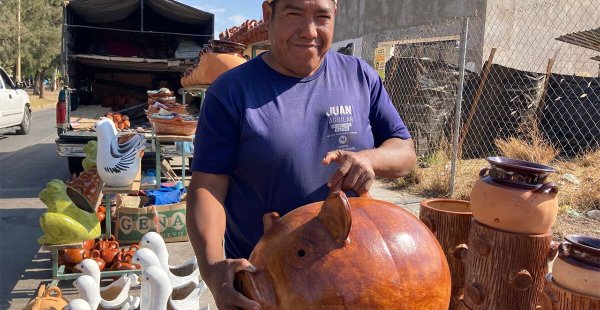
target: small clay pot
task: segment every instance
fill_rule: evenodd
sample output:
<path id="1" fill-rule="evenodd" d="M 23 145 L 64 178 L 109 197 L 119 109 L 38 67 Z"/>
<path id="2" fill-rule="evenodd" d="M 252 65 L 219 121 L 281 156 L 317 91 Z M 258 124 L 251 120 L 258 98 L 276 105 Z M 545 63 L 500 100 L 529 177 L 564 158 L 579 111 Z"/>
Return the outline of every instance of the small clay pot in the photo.
<path id="1" fill-rule="evenodd" d="M 90 250 L 94 249 L 95 241 L 94 239 L 89 239 L 91 240 L 87 240 L 83 241 L 83 246 L 82 244 L 83 249 Z"/>
<path id="2" fill-rule="evenodd" d="M 553 183 L 544 183 L 548 174 L 554 170 L 549 167 L 528 162 L 502 158 L 492 157 L 487 160 L 492 164 L 492 168 L 483 168 L 480 173 L 480 179 L 473 187 L 470 197 L 471 207 L 474 219 L 485 225 L 508 232 L 531 235 L 546 234 L 555 221 L 558 213 L 558 203 L 557 199 L 558 187 Z"/>
<path id="3" fill-rule="evenodd" d="M 121 251 L 115 258 L 110 268 L 110 270 L 137 270 L 142 268 L 139 264 L 132 264 L 131 261 L 132 255 L 124 252 L 125 251 Z"/>
<path id="4" fill-rule="evenodd" d="M 99 250 L 101 254 L 102 259 L 106 262 L 112 262 L 117 254 L 119 253 L 119 245 L 114 236 L 111 235 L 107 240 L 101 240 L 96 244 L 95 249 Z"/>
<path id="5" fill-rule="evenodd" d="M 64 249 L 60 251 L 60 252 L 62 259 L 61 261 L 66 265 L 71 266 L 73 266 L 79 263 L 86 258 L 88 258 L 90 253 L 89 250 L 83 249 Z"/>
<path id="6" fill-rule="evenodd" d="M 68 303 L 67 300 L 62 297 L 62 292 L 58 287 L 54 286 L 46 288 L 46 285 L 41 285 L 38 290 L 37 295 L 34 299 L 30 300 L 28 304 L 22 310 L 31 310 L 62 309 L 67 306 Z"/>
<path id="7" fill-rule="evenodd" d="M 106 262 L 102 259 L 100 251 L 96 250 L 92 250 L 90 253 L 90 258 L 92 259 L 98 264 L 100 271 L 104 270 L 106 266 Z"/>
<path id="8" fill-rule="evenodd" d="M 105 219 L 106 215 L 105 207 L 103 206 L 98 206 L 97 210 L 96 211 L 96 215 L 99 221 L 100 222 L 101 222 Z"/>
<path id="9" fill-rule="evenodd" d="M 592 296 L 600 298 L 600 239 L 587 236 L 577 235 L 569 235 L 564 238 L 568 241 L 561 243 L 559 256 L 554 261 L 552 270 L 554 281 L 563 287 L 578 293 Z"/>

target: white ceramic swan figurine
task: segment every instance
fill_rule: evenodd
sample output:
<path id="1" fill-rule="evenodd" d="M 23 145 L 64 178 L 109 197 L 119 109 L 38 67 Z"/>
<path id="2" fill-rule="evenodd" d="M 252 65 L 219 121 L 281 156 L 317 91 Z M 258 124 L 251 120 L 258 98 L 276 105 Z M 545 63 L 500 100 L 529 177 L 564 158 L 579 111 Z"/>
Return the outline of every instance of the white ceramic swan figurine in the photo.
<path id="1" fill-rule="evenodd" d="M 198 278 L 189 280 L 186 284 L 175 287 L 171 281 L 172 288 L 171 299 L 176 300 L 191 298 L 188 296 L 197 296 L 196 304 L 201 296 L 206 291 L 207 287 L 204 281 L 201 281 Z M 142 272 L 151 266 L 159 267 L 166 273 L 160 264 L 159 259 L 153 251 L 147 248 L 142 248 L 135 252 L 131 260 L 133 263 L 141 265 Z M 141 286 L 141 294 L 140 309 L 144 310 L 149 309 L 150 295 L 150 286 L 148 281 L 142 281 Z M 172 277 L 168 280 L 172 281 Z"/>
<path id="2" fill-rule="evenodd" d="M 167 272 L 171 280 L 173 287 L 176 288 L 186 285 L 192 280 L 199 283 L 200 273 L 197 262 L 196 257 L 193 256 L 182 264 L 173 266 L 169 264 L 169 256 L 166 244 L 160 234 L 153 232 L 147 232 L 142 238 L 140 242 L 141 248 L 149 248 L 155 253 L 158 258 L 162 268 Z"/>
<path id="3" fill-rule="evenodd" d="M 124 274 L 117 280 L 104 287 L 100 287 L 100 270 L 97 263 L 91 259 L 84 259 L 83 261 L 75 266 L 75 269 L 80 270 L 83 274 L 91 276 L 95 280 L 96 284 L 100 289 L 100 294 L 103 299 L 108 300 L 113 300 L 119 295 L 123 292 L 123 293 L 128 295 L 131 287 L 134 287 L 138 285 L 138 276 L 133 273 Z"/>
<path id="4" fill-rule="evenodd" d="M 64 310 L 91 310 L 91 306 L 85 300 L 81 299 L 75 299 L 68 303 L 69 304 L 62 309 Z"/>
<path id="5" fill-rule="evenodd" d="M 148 266 L 142 273 L 142 282 L 149 282 L 151 292 L 149 306 L 150 310 L 166 309 L 175 310 L 196 310 L 201 309 L 206 310 L 210 309 L 210 305 L 200 308 L 199 305 L 199 296 L 196 289 L 185 298 L 178 300 L 172 300 L 172 287 L 170 286 L 169 277 L 165 271 L 161 267 L 155 266 Z M 141 308 L 139 310 L 147 310 Z"/>
<path id="6" fill-rule="evenodd" d="M 97 166 L 100 177 L 107 186 L 114 187 L 121 187 L 130 185 L 134 180 L 138 173 L 141 165 L 141 151 L 145 149 L 145 138 L 141 135 L 137 135 L 129 141 L 122 144 L 118 144 L 118 138 L 115 134 L 112 120 L 105 118 L 101 118 L 101 120 L 95 123 L 94 128 L 98 136 L 97 161 Z"/>
<path id="7" fill-rule="evenodd" d="M 128 293 L 120 292 L 116 298 L 112 300 L 104 300 L 100 295 L 100 289 L 93 277 L 88 275 L 82 275 L 73 282 L 73 284 L 78 291 L 81 298 L 89 304 L 92 310 L 96 310 L 99 306 L 103 309 L 110 309 L 133 310 L 138 307 L 140 298 L 131 296 Z"/>

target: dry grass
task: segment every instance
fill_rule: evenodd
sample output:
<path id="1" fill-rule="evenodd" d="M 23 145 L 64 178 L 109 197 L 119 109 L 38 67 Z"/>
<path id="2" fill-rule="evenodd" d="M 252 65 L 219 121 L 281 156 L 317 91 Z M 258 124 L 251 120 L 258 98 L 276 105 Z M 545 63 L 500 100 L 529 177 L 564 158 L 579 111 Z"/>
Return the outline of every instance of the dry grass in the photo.
<path id="1" fill-rule="evenodd" d="M 600 209 L 600 150 L 585 154 L 571 161 L 559 161 L 553 164 L 558 173 L 554 175 L 550 179 L 559 184 L 559 202 L 561 207 L 575 209 L 581 211 L 596 209 Z M 569 180 L 568 175 L 575 177 L 575 182 Z"/>
<path id="2" fill-rule="evenodd" d="M 524 122 L 521 126 L 519 130 L 523 134 L 524 138 L 511 137 L 507 139 L 496 139 L 495 144 L 498 148 L 503 156 L 547 165 L 555 159 L 559 152 L 550 142 L 546 140 L 535 121 Z"/>
<path id="3" fill-rule="evenodd" d="M 44 99 L 40 99 L 38 95 L 33 95 L 31 90 L 27 90 L 30 100 L 32 110 L 35 111 L 52 108 L 55 108 L 58 98 L 58 91 L 54 92 L 46 91 Z"/>

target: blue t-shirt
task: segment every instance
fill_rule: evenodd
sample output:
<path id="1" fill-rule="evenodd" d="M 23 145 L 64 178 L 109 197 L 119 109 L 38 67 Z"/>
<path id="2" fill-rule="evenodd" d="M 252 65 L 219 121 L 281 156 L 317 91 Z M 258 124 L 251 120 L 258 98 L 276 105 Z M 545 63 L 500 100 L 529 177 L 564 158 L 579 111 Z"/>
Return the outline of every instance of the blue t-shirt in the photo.
<path id="1" fill-rule="evenodd" d="M 322 160 L 327 152 L 338 149 L 356 151 L 377 147 L 386 140 L 393 137 L 408 139 L 410 134 L 391 102 L 377 73 L 366 63 L 356 58 L 329 51 L 317 72 L 306 78 L 298 78 L 282 75 L 267 65 L 260 56 L 223 74 L 207 91 L 196 134 L 193 170 L 213 174 L 230 175 L 230 183 L 225 203 L 227 219 L 226 226 L 225 247 L 227 258 L 247 258 L 263 233 L 262 217 L 266 213 L 276 211 L 282 216 L 294 209 L 313 202 L 324 200 L 328 194 L 327 181 L 337 167 L 335 163 L 328 166 L 322 165 Z"/>

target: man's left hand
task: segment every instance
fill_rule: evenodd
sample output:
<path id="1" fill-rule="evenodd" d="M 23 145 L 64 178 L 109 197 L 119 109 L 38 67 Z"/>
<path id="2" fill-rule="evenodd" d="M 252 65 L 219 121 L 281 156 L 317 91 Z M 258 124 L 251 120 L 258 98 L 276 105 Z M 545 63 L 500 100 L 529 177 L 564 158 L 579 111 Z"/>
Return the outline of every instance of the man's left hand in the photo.
<path id="1" fill-rule="evenodd" d="M 332 175 L 329 180 L 327 185 L 331 189 L 331 193 L 337 190 L 352 190 L 359 195 L 367 194 L 374 181 L 375 174 L 371 160 L 368 156 L 355 152 L 336 150 L 327 153 L 323 160 L 323 164 L 328 165 L 334 162 L 338 162 L 339 166 Z"/>

